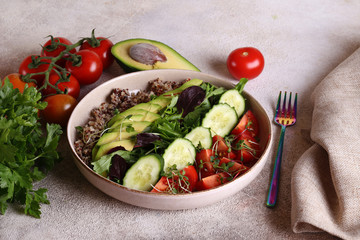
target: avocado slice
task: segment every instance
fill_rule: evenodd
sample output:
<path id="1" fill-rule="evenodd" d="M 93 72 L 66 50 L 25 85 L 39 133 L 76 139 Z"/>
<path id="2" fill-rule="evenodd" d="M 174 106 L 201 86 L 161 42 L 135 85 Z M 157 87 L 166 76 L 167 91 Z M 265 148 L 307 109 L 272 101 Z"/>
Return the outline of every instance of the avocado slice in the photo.
<path id="1" fill-rule="evenodd" d="M 137 134 L 141 132 L 147 127 L 151 124 L 151 122 L 143 121 L 140 122 L 126 123 L 122 125 L 117 126 L 117 127 L 110 130 L 111 132 L 104 133 L 99 139 L 97 143 L 97 145 L 102 145 L 113 141 L 117 141 L 125 139 L 128 139 Z M 131 131 L 128 131 L 129 127 L 130 127 L 134 128 L 129 130 Z"/>
<path id="2" fill-rule="evenodd" d="M 149 125 L 153 122 L 147 121 L 138 121 L 136 122 L 129 122 L 118 125 L 113 128 L 110 129 L 110 132 L 130 132 L 128 133 L 135 132 L 140 133 L 140 132 L 144 131 L 146 127 L 151 126 Z M 131 127 L 132 129 L 129 128 Z"/>
<path id="3" fill-rule="evenodd" d="M 177 52 L 166 44 L 156 41 L 148 39 L 137 38 L 135 39 L 130 39 L 118 42 L 113 46 L 111 50 L 112 54 L 115 58 L 116 62 L 127 72 L 131 72 L 144 70 L 159 69 L 182 69 L 186 70 L 201 71 Z M 149 62 L 149 56 L 151 59 Z"/>
<path id="4" fill-rule="evenodd" d="M 160 107 L 165 108 L 169 103 L 170 105 L 171 100 L 172 99 L 164 96 L 160 96 L 152 100 L 151 101 L 152 104 L 156 104 L 162 106 Z"/>
<path id="5" fill-rule="evenodd" d="M 132 150 L 135 144 L 135 140 L 127 139 L 118 141 L 112 142 L 110 142 L 106 144 L 100 146 L 93 149 L 93 161 L 95 161 L 107 154 L 107 152 L 113 148 L 121 146 L 125 148 L 125 150 L 130 151 Z"/>
<path id="6" fill-rule="evenodd" d="M 132 109 L 141 109 L 145 110 L 149 112 L 157 113 L 163 108 L 162 106 L 158 104 L 154 104 L 151 100 L 150 102 L 142 103 L 136 105 L 131 108 Z"/>
<path id="7" fill-rule="evenodd" d="M 130 119 L 135 115 L 140 115 L 145 116 L 148 112 L 148 111 L 141 109 L 137 109 L 129 108 L 123 112 L 119 113 L 112 117 L 108 123 L 107 124 L 108 127 L 112 127 L 112 125 L 119 121 L 123 120 L 126 118 L 130 118 Z"/>
<path id="8" fill-rule="evenodd" d="M 160 115 L 156 113 L 145 111 L 147 110 L 140 109 L 136 109 L 132 110 L 132 109 L 129 111 L 127 110 L 119 114 L 114 116 L 108 123 L 108 127 L 113 128 L 118 126 L 123 123 L 131 122 L 144 121 L 152 122 L 161 117 L 160 116 Z M 131 115 L 132 116 L 128 119 L 124 119 L 126 118 Z M 143 117 L 138 117 L 138 115 L 140 115 Z"/>

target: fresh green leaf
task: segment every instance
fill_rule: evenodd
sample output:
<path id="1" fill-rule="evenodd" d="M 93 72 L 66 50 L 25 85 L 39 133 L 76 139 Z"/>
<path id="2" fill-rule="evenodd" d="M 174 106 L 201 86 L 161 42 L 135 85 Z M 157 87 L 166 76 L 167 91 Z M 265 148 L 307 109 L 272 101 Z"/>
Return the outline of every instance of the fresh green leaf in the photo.
<path id="1" fill-rule="evenodd" d="M 111 165 L 111 161 L 113 156 L 116 155 L 118 155 L 122 157 L 127 163 L 131 165 L 132 164 L 138 159 L 140 154 L 135 151 L 131 151 L 119 150 L 109 154 L 103 156 L 99 159 L 98 160 L 91 163 L 93 166 L 93 170 L 97 173 L 101 175 L 108 172 Z"/>
<path id="2" fill-rule="evenodd" d="M 39 121 L 38 115 L 38 111 L 45 108 L 47 104 L 46 102 L 41 102 L 41 93 L 33 87 L 25 87 L 23 94 L 17 89 L 13 89 L 12 85 L 6 78 L 4 84 L 0 89 L 0 153 L 0 210 L 2 214 L 5 214 L 8 204 L 13 202 L 25 205 L 24 209 L 25 213 L 35 217 L 40 217 L 40 203 L 48 203 L 45 193 L 46 189 L 33 190 L 33 182 L 44 178 L 47 172 L 52 169 L 54 165 L 60 158 L 56 149 L 62 132 L 60 125 L 51 124 L 47 124 L 45 131 Z"/>

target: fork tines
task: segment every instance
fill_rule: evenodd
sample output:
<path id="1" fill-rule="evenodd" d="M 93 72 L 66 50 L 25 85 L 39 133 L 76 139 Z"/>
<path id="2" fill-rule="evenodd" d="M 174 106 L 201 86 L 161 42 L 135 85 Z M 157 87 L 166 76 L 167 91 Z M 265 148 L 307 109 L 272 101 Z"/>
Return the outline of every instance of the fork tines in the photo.
<path id="1" fill-rule="evenodd" d="M 280 91 L 278 98 L 277 104 L 275 117 L 275 121 L 279 122 L 282 118 L 283 121 L 285 117 L 287 119 L 291 119 L 294 121 L 296 120 L 297 104 L 297 93 L 295 93 L 295 98 L 293 104 L 292 101 L 292 92 L 289 93 L 289 99 L 287 103 L 287 93 L 285 90 L 284 95 L 284 96 L 282 104 L 281 103 L 282 95 L 282 91 Z"/>

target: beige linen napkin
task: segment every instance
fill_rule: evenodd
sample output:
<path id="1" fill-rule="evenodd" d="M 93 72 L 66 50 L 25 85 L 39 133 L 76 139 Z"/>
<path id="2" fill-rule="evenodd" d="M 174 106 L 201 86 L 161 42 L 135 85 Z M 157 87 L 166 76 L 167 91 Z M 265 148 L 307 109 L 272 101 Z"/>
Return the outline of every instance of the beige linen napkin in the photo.
<path id="1" fill-rule="evenodd" d="M 360 239 L 360 48 L 329 74 L 315 89 L 312 95 L 314 106 L 311 134 L 311 138 L 316 143 L 303 154 L 294 167 L 292 174 L 292 227 L 294 232 L 313 232 L 324 231 L 344 239 Z"/>

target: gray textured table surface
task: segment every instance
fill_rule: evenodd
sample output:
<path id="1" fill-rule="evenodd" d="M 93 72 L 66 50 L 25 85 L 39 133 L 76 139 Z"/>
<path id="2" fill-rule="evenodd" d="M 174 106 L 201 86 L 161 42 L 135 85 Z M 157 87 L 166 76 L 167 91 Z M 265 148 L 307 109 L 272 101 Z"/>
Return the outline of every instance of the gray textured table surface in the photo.
<path id="1" fill-rule="evenodd" d="M 64 137 L 60 148 L 64 159 L 48 177 L 35 186 L 48 188 L 48 194 L 51 204 L 42 206 L 42 216 L 39 220 L 23 215 L 20 206 L 10 206 L 5 215 L 0 216 L 0 239 L 211 239 L 328 239 L 332 237 L 326 233 L 312 234 L 293 234 L 290 223 L 291 213 L 290 177 L 293 166 L 301 155 L 310 145 L 306 134 L 311 127 L 312 104 L 310 98 L 313 88 L 335 67 L 359 46 L 360 32 L 360 2 L 348 0 L 262 1 L 130 1 L 20 1 L 1 1 L 0 29 L 2 36 L 0 40 L 0 78 L 17 71 L 22 59 L 30 54 L 36 54 L 48 34 L 66 37 L 75 42 L 81 37 L 89 36 L 94 27 L 98 35 L 111 37 L 112 42 L 138 37 L 152 39 L 167 43 L 203 71 L 232 81 L 225 64 L 227 56 L 233 49 L 246 46 L 258 47 L 265 56 L 266 65 L 262 75 L 247 84 L 246 89 L 261 102 L 271 117 L 278 92 L 282 90 L 299 92 L 299 116 L 296 127 L 289 128 L 286 134 L 287 141 L 284 150 L 279 204 L 274 210 L 267 209 L 264 204 L 279 133 L 279 129 L 275 127 L 273 152 L 260 176 L 245 189 L 234 196 L 211 206 L 198 209 L 178 211 L 159 211 L 137 208 L 112 199 L 88 183 L 75 167 Z M 81 96 L 102 82 L 125 73 L 115 64 L 103 74 L 99 82 L 82 89 Z"/>

